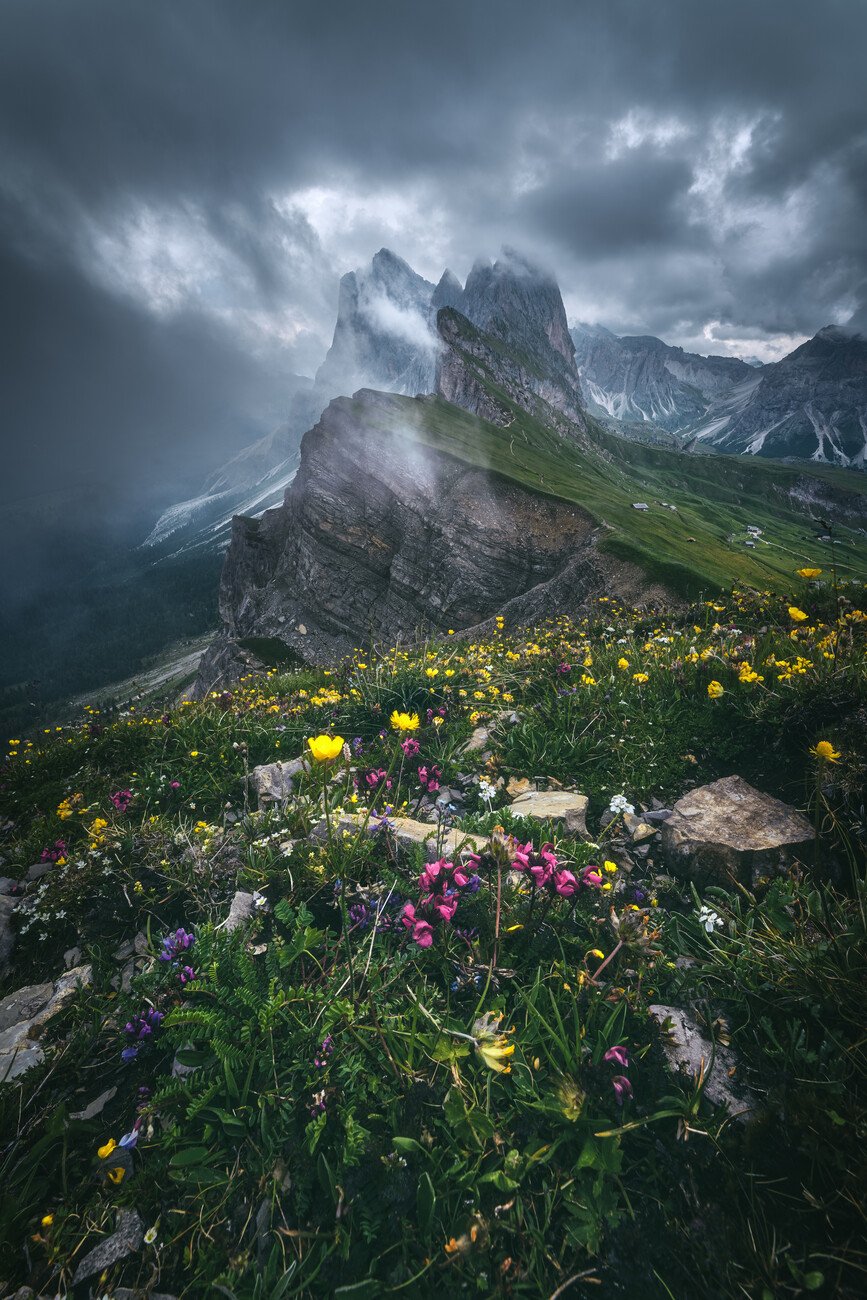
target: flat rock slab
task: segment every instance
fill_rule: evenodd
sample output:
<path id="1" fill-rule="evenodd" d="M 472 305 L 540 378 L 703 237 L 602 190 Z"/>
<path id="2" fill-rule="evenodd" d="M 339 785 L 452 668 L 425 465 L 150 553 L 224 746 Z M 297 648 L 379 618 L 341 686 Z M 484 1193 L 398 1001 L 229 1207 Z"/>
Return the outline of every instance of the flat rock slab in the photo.
<path id="1" fill-rule="evenodd" d="M 562 791 L 530 791 L 515 798 L 509 808 L 513 814 L 541 822 L 551 822 L 562 826 L 568 833 L 587 836 L 586 817 L 589 802 L 588 797 L 577 793 Z"/>
<path id="2" fill-rule="evenodd" d="M 810 844 L 814 837 L 813 828 L 803 815 L 785 803 L 752 787 L 739 776 L 731 776 L 693 790 L 675 804 L 671 815 L 661 826 L 662 851 L 670 871 L 699 883 L 729 884 L 731 875 L 746 884 L 753 884 L 759 876 L 770 875 L 788 864 L 796 846 Z"/>
<path id="3" fill-rule="evenodd" d="M 44 1061 L 44 1052 L 38 1040 L 45 1025 L 74 997 L 77 990 L 91 983 L 92 969 L 90 965 L 82 965 L 68 970 L 55 981 L 22 988 L 0 1001 L 0 1083 L 9 1082 Z"/>
<path id="4" fill-rule="evenodd" d="M 115 1232 L 102 1241 L 83 1257 L 79 1263 L 73 1278 L 74 1285 L 106 1269 L 132 1253 L 141 1249 L 144 1237 L 144 1227 L 137 1210 L 119 1209 Z"/>
<path id="5" fill-rule="evenodd" d="M 689 1013 L 678 1007 L 655 1004 L 649 1007 L 649 1015 L 660 1031 L 662 1047 L 669 1067 L 673 1073 L 695 1082 L 703 1070 L 705 1071 L 704 1096 L 713 1104 L 727 1110 L 732 1117 L 744 1122 L 759 1110 L 758 1102 L 751 1090 L 737 1081 L 738 1057 L 732 1048 L 718 1043 L 714 1045 L 704 1035 L 699 1025 Z"/>
<path id="6" fill-rule="evenodd" d="M 456 827 L 440 828 L 435 823 L 425 823 L 407 817 L 393 816 L 388 819 L 398 846 L 419 846 L 431 853 L 438 853 L 445 858 L 452 859 L 460 854 L 480 851 L 487 842 L 487 836 L 471 835 Z M 339 831 L 357 832 L 366 819 L 361 815 L 357 817 L 342 817 L 335 829 Z M 313 837 L 322 838 L 325 832 L 324 820 L 312 832 Z M 380 824 L 378 820 L 372 820 L 367 823 L 368 833 L 374 833 Z"/>
<path id="7" fill-rule="evenodd" d="M 429 823 L 422 823 L 409 818 L 395 817 L 389 819 L 394 829 L 395 838 L 400 843 L 417 844 L 436 852 L 441 835 L 441 855 L 450 860 L 461 853 L 479 851 L 487 838 L 469 835 L 459 828 L 447 828 L 438 833 L 438 827 Z"/>

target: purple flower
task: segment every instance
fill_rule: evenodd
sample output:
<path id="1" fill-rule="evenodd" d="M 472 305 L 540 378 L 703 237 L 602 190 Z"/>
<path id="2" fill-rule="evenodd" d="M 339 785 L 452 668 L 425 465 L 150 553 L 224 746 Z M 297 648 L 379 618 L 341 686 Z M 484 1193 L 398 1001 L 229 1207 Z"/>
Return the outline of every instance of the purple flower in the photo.
<path id="1" fill-rule="evenodd" d="M 128 1046 L 121 1051 L 121 1059 L 125 1062 L 131 1061 L 137 1057 L 139 1050 L 138 1046 Z"/>
<path id="2" fill-rule="evenodd" d="M 128 789 L 124 789 L 116 792 L 110 795 L 110 801 L 119 812 L 125 813 L 133 799 L 133 793 Z"/>
<path id="3" fill-rule="evenodd" d="M 159 959 L 164 962 L 173 962 L 184 952 L 188 950 L 195 942 L 194 936 L 181 927 L 162 940 L 163 951 L 159 955 Z"/>
<path id="4" fill-rule="evenodd" d="M 608 1049 L 604 1055 L 603 1060 L 609 1063 L 613 1062 L 622 1069 L 629 1069 L 629 1060 L 628 1049 L 621 1045 L 616 1045 Z"/>
<path id="5" fill-rule="evenodd" d="M 628 1078 L 622 1075 L 617 1075 L 612 1080 L 612 1086 L 616 1096 L 617 1104 L 622 1105 L 625 1098 L 631 1097 L 633 1093 L 632 1086 Z"/>
<path id="6" fill-rule="evenodd" d="M 182 985 L 192 982 L 196 979 L 196 974 L 193 968 L 188 965 L 181 968 L 179 972 L 179 980 Z"/>

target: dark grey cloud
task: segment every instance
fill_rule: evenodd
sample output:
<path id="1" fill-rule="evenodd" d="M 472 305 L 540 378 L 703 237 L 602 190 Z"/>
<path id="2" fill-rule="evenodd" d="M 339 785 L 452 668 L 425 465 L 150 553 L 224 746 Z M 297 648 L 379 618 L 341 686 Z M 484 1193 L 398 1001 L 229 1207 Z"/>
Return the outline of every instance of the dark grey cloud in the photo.
<path id="1" fill-rule="evenodd" d="M 653 332 L 701 350 L 781 353 L 828 322 L 864 312 L 867 267 L 867 103 L 862 92 L 867 6 L 847 0 L 732 0 L 721 6 L 686 0 L 539 0 L 440 0 L 439 4 L 208 0 L 6 0 L 0 11 L 0 312 L 9 377 L 2 387 L 6 501 L 79 480 L 104 485 L 103 495 L 123 516 L 196 477 L 280 417 L 295 372 L 312 373 L 328 345 L 339 275 L 386 243 L 431 279 L 447 264 L 463 275 L 475 257 L 510 243 L 556 269 L 570 314 L 631 332 Z"/>

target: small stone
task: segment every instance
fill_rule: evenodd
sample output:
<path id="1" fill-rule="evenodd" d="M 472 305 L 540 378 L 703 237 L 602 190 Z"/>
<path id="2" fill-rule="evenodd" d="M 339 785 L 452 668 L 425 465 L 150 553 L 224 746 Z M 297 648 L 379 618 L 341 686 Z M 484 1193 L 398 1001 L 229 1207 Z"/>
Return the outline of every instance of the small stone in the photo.
<path id="1" fill-rule="evenodd" d="M 761 876 L 772 876 L 790 861 L 795 847 L 810 844 L 814 837 L 813 828 L 804 816 L 783 802 L 752 787 L 739 776 L 732 776 L 695 789 L 680 799 L 661 828 L 661 841 L 664 856 L 671 871 L 700 885 L 709 883 L 730 884 L 730 876 L 748 885 Z"/>
<path id="2" fill-rule="evenodd" d="M 624 824 L 631 837 L 633 843 L 638 844 L 658 833 L 656 828 L 634 814 L 624 813 L 623 818 Z"/>
<path id="3" fill-rule="evenodd" d="M 489 738 L 489 731 L 487 727 L 482 725 L 475 728 L 466 743 L 464 749 L 466 753 L 472 753 L 485 750 L 488 744 Z"/>
<path id="4" fill-rule="evenodd" d="M 249 920 L 253 914 L 254 908 L 254 902 L 253 893 L 238 890 L 234 895 L 227 918 L 222 924 L 227 933 L 231 933 L 239 928 Z"/>
<path id="5" fill-rule="evenodd" d="M 133 954 L 135 950 L 134 945 L 132 940 L 124 940 L 113 953 L 113 959 L 117 962 L 123 962 L 129 959 Z"/>
<path id="6" fill-rule="evenodd" d="M 506 787 L 507 794 L 513 799 L 530 791 L 531 785 L 529 778 L 522 778 L 510 777 Z"/>
<path id="7" fill-rule="evenodd" d="M 54 864 L 50 862 L 44 863 L 39 862 L 32 865 L 27 869 L 26 876 L 27 881 L 32 883 L 44 877 L 52 871 Z"/>
<path id="8" fill-rule="evenodd" d="M 80 947 L 76 946 L 65 951 L 63 955 L 64 967 L 66 971 L 78 965 L 81 961 L 82 953 Z"/>
<path id="9" fill-rule="evenodd" d="M 0 896 L 4 896 L 14 894 L 18 892 L 19 886 L 18 881 L 8 876 L 2 876 L 0 879 Z"/>
<path id="10" fill-rule="evenodd" d="M 101 1113 L 107 1103 L 117 1094 L 117 1087 L 112 1087 L 102 1093 L 97 1097 L 82 1110 L 77 1112 L 71 1112 L 69 1118 L 73 1120 L 82 1121 L 90 1120 Z"/>
<path id="11" fill-rule="evenodd" d="M 586 815 L 589 801 L 587 797 L 581 794 L 563 791 L 530 791 L 517 797 L 511 804 L 511 810 L 513 814 L 541 822 L 550 822 L 561 825 L 569 833 L 587 836 Z"/>
<path id="12" fill-rule="evenodd" d="M 259 809 L 286 802 L 294 792 L 294 778 L 310 770 L 307 761 L 303 756 L 287 762 L 276 762 L 255 767 L 251 772 L 249 778 L 250 785 L 257 797 Z"/>
<path id="13" fill-rule="evenodd" d="M 144 1236 L 144 1228 L 137 1210 L 119 1209 L 117 1216 L 117 1225 L 114 1233 L 102 1241 L 82 1258 L 73 1277 L 73 1284 L 76 1285 L 109 1267 L 142 1247 Z"/>
<path id="14" fill-rule="evenodd" d="M 669 819 L 672 815 L 672 810 L 660 807 L 651 809 L 644 814 L 645 821 L 652 823 L 661 823 Z"/>

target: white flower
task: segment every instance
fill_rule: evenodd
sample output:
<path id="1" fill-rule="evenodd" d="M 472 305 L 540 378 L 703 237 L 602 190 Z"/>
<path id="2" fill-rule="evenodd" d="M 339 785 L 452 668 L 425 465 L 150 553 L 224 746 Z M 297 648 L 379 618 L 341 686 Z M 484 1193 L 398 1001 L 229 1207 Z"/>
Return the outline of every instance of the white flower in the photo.
<path id="1" fill-rule="evenodd" d="M 697 917 L 699 922 L 704 928 L 709 935 L 715 929 L 723 927 L 723 920 L 716 911 L 703 904 L 697 911 Z"/>
<path id="2" fill-rule="evenodd" d="M 157 1228 L 154 1224 L 144 1235 L 144 1242 L 149 1245 L 153 1245 L 156 1240 L 157 1236 Z"/>
<path id="3" fill-rule="evenodd" d="M 496 794 L 496 787 L 486 779 L 483 778 L 479 780 L 479 793 L 482 799 L 489 802 Z"/>
<path id="4" fill-rule="evenodd" d="M 629 803 L 624 794 L 612 796 L 609 806 L 609 811 L 615 814 L 625 813 L 634 814 L 634 806 Z"/>

